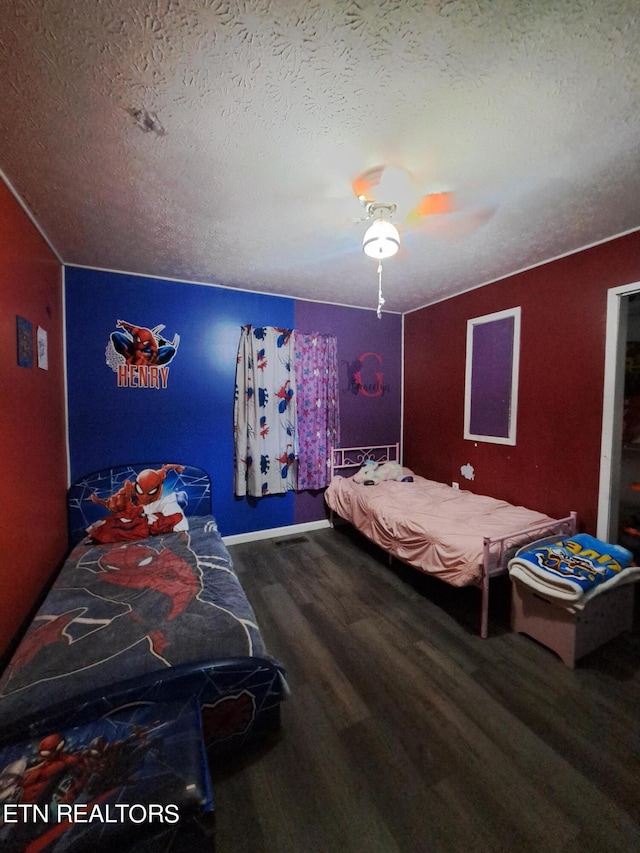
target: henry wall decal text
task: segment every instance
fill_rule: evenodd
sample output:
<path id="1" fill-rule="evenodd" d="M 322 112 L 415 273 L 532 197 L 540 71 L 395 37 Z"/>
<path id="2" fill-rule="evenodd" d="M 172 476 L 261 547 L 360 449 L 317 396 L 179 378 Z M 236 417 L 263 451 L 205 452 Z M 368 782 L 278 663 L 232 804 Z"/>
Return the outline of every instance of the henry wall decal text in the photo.
<path id="1" fill-rule="evenodd" d="M 159 389 L 165 389 L 168 385 L 169 365 L 175 356 L 178 348 L 180 337 L 176 333 L 170 342 L 161 333 L 166 326 L 160 325 L 150 328 L 141 326 L 119 319 L 116 323 L 116 330 L 111 333 L 106 350 L 106 362 L 117 375 L 117 387 L 129 387 Z"/>

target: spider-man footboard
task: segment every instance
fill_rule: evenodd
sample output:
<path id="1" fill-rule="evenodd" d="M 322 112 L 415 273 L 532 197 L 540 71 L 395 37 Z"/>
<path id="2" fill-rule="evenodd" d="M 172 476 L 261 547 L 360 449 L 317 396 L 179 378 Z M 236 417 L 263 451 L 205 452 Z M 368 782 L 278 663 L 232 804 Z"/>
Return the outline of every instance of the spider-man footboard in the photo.
<path id="1" fill-rule="evenodd" d="M 280 704 L 287 691 L 284 668 L 266 652 L 252 609 L 237 578 L 211 512 L 209 478 L 201 469 L 175 464 L 150 464 L 116 467 L 84 478 L 69 491 L 70 532 L 73 549 L 0 680 L 0 742 L 33 735 L 57 725 L 76 725 L 125 703 L 173 700 L 195 695 L 201 704 L 206 745 L 213 752 L 236 749 L 258 735 L 278 728 Z"/>

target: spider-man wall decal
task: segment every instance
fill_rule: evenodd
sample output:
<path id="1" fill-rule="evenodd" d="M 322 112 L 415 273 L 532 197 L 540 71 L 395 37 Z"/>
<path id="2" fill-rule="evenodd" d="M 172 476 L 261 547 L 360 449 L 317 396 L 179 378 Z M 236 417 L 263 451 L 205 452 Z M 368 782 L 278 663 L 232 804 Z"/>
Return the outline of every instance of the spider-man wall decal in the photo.
<path id="1" fill-rule="evenodd" d="M 180 336 L 176 333 L 171 341 L 160 334 L 165 327 L 161 324 L 151 328 L 135 325 L 119 318 L 116 323 L 116 329 L 111 334 L 106 350 L 106 362 L 117 375 L 118 387 L 167 388 L 169 372 L 169 364 L 175 356 L 179 347 Z"/>

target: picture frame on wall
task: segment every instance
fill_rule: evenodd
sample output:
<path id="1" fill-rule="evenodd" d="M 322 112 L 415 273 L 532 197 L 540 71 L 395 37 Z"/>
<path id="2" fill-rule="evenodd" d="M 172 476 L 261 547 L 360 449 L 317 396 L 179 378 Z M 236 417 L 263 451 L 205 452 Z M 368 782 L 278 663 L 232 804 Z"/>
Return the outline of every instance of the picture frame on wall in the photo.
<path id="1" fill-rule="evenodd" d="M 45 370 L 48 370 L 48 335 L 46 330 L 38 326 L 37 333 L 37 359 L 38 367 Z"/>
<path id="2" fill-rule="evenodd" d="M 30 368 L 33 366 L 33 326 L 31 322 L 16 314 L 17 353 L 17 362 L 19 366 Z"/>
<path id="3" fill-rule="evenodd" d="M 516 445 L 516 435 L 521 307 L 515 307 L 468 320 L 467 326 L 464 425 L 464 439 L 510 445 Z"/>

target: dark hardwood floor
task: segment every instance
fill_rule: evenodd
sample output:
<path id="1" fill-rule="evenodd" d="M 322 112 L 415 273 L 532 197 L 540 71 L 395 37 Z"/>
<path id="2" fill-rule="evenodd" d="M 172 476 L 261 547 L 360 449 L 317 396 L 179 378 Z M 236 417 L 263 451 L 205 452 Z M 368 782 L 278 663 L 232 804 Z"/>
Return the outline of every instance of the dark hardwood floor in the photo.
<path id="1" fill-rule="evenodd" d="M 581 660 L 573 671 L 544 647 L 509 630 L 509 586 L 506 577 L 495 582 L 489 639 L 478 638 L 479 590 L 453 589 L 404 566 L 388 566 L 386 557 L 347 527 L 230 547 L 230 551 L 271 653 L 286 665 L 292 696 L 283 706 L 281 736 L 261 750 L 212 767 L 216 805 L 216 853 L 308 853 L 437 853 L 455 851 L 600 853 L 640 851 L 640 631 L 628 632 Z"/>

